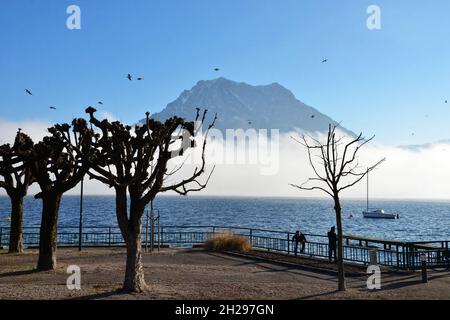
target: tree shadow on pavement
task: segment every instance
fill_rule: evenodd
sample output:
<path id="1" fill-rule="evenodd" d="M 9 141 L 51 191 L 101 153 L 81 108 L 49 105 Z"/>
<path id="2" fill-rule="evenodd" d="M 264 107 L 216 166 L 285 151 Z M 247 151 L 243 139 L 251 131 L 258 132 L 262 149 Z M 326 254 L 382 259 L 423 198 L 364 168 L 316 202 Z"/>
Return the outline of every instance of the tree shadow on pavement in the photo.
<path id="1" fill-rule="evenodd" d="M 3 278 L 17 276 L 27 275 L 37 273 L 40 271 L 36 269 L 31 269 L 29 270 L 14 271 L 10 272 L 2 273 L 0 274 L 0 278 Z"/>
<path id="2" fill-rule="evenodd" d="M 126 292 L 121 289 L 117 289 L 112 291 L 107 292 L 103 292 L 101 293 L 88 295 L 76 297 L 68 299 L 69 300 L 93 300 L 105 298 L 110 298 L 110 297 L 122 295 L 127 294 L 127 292 Z"/>
<path id="3" fill-rule="evenodd" d="M 316 298 L 329 296 L 339 292 L 338 290 L 332 290 L 332 291 L 316 294 L 305 296 L 299 297 L 296 299 L 294 300 L 303 300 Z"/>

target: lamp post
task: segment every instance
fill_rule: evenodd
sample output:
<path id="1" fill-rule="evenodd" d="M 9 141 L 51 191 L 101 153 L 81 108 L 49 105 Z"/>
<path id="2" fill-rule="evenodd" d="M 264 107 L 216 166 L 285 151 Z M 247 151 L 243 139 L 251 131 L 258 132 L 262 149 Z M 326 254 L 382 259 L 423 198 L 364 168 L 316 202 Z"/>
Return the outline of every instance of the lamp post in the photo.
<path id="1" fill-rule="evenodd" d="M 79 237 L 78 250 L 81 251 L 82 249 L 82 240 L 83 216 L 83 190 L 84 178 L 82 178 L 81 182 L 80 201 L 80 206 L 79 225 Z"/>

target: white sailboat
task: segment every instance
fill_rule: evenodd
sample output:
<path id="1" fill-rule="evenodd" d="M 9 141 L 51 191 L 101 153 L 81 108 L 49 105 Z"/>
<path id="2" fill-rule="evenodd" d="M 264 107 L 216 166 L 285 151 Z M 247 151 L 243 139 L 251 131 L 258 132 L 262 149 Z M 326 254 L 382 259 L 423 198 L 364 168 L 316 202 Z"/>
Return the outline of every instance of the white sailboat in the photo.
<path id="1" fill-rule="evenodd" d="M 382 209 L 375 209 L 369 210 L 369 171 L 367 171 L 367 206 L 366 211 L 362 212 L 364 218 L 381 219 L 398 219 L 400 214 L 396 213 L 388 213 L 386 212 Z"/>

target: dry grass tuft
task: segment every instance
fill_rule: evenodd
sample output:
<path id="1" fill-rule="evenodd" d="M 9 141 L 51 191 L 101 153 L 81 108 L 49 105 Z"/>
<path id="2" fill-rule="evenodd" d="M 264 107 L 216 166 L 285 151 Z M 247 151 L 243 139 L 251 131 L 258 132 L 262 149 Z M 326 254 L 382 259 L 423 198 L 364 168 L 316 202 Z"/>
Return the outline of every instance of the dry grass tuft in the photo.
<path id="1" fill-rule="evenodd" d="M 216 233 L 207 240 L 205 242 L 205 248 L 209 250 L 218 251 L 231 251 L 246 252 L 251 251 L 252 247 L 247 237 L 241 236 L 228 231 Z"/>

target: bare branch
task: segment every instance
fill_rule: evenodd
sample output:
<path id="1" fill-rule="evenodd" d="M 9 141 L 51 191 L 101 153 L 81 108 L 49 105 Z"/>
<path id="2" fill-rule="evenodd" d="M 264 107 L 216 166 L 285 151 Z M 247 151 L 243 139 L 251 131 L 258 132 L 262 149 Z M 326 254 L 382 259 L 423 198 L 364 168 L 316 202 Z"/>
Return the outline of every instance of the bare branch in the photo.
<path id="1" fill-rule="evenodd" d="M 374 165 L 368 168 L 366 172 L 358 175 L 359 177 L 354 181 L 353 182 L 338 189 L 339 192 L 353 186 L 363 179 L 369 172 L 373 170 L 386 160 L 383 158 Z"/>
<path id="2" fill-rule="evenodd" d="M 294 184 L 290 184 L 290 185 L 299 189 L 308 191 L 317 190 L 315 189 L 320 190 L 326 193 L 332 197 L 334 196 L 327 190 L 321 187 L 316 186 L 312 187 L 308 187 L 300 186 Z"/>
<path id="3" fill-rule="evenodd" d="M 319 141 L 319 140 L 310 136 L 304 135 L 301 140 L 290 137 L 302 146 L 306 148 L 310 166 L 313 170 L 315 177 L 311 177 L 304 183 L 300 185 L 291 184 L 291 186 L 296 187 L 302 190 L 321 190 L 334 198 L 338 198 L 339 192 L 355 185 L 369 172 L 382 163 L 386 159 L 383 159 L 363 172 L 357 171 L 360 166 L 357 157 L 359 150 L 372 140 L 374 137 L 367 139 L 362 139 L 362 133 L 345 144 L 343 143 L 345 136 L 336 137 L 336 129 L 340 124 L 330 124 L 325 144 Z M 352 177 L 355 179 L 342 186 L 340 185 L 342 177 Z M 326 183 L 327 188 L 317 185 L 305 186 L 309 182 Z M 323 167 L 320 170 L 313 159 L 319 159 L 318 163 Z M 348 158 L 349 149 L 352 148 L 351 156 Z M 343 146 L 342 157 L 340 151 Z M 308 140 L 312 141 L 311 144 Z"/>

